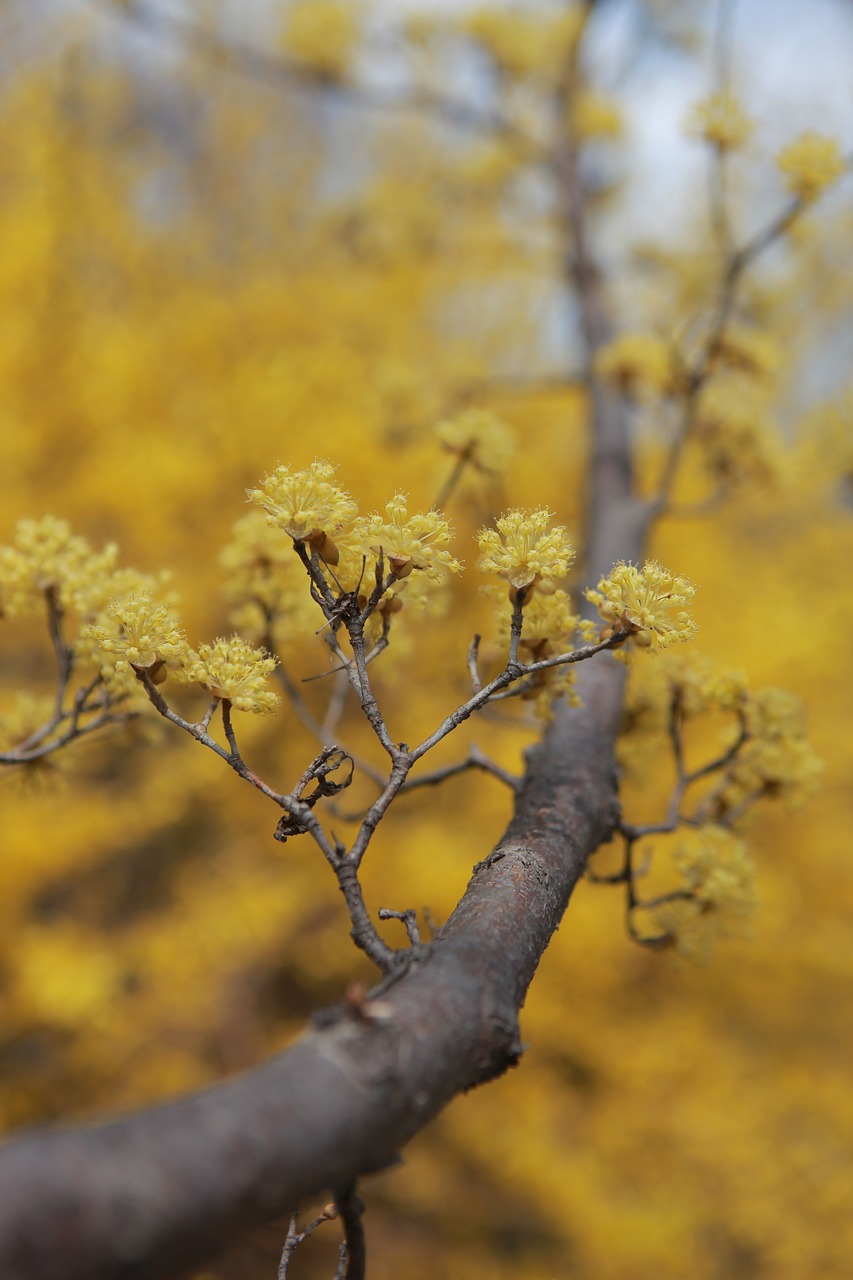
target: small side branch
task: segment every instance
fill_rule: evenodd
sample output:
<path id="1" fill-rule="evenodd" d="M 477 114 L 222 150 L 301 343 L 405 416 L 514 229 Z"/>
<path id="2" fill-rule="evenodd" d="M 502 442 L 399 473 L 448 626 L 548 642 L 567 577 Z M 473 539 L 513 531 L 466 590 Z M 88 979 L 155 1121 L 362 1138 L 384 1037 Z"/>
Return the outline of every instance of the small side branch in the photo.
<path id="1" fill-rule="evenodd" d="M 486 773 L 496 778 L 510 788 L 514 793 L 518 792 L 522 779 L 504 769 L 484 754 L 476 745 L 472 744 L 465 759 L 436 769 L 413 778 L 409 777 L 400 789 L 405 793 L 416 789 L 439 784 L 450 778 L 475 769 Z"/>
<path id="2" fill-rule="evenodd" d="M 289 1264 L 295 1250 L 321 1226 L 325 1223 L 338 1218 L 338 1209 L 336 1205 L 331 1203 L 326 1205 L 320 1215 L 307 1224 L 300 1231 L 297 1227 L 298 1214 L 294 1212 L 291 1216 L 277 1271 L 277 1280 L 287 1280 Z"/>

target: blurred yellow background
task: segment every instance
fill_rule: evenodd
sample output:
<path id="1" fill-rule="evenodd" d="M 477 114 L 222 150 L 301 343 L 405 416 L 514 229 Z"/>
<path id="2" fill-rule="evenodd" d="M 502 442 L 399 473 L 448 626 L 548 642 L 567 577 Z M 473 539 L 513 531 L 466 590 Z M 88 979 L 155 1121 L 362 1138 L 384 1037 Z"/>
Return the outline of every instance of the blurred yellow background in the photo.
<path id="1" fill-rule="evenodd" d="M 475 629 L 494 639 L 490 605 L 478 594 L 473 531 L 503 505 L 546 505 L 578 533 L 584 512 L 585 402 L 571 376 L 571 316 L 561 279 L 561 234 L 530 159 L 509 142 L 415 112 L 364 108 L 335 80 L 360 52 L 362 6 L 321 3 L 276 11 L 270 51 L 326 76 L 308 91 L 253 73 L 215 39 L 144 21 L 144 5 L 72 6 L 61 19 L 33 9 L 45 35 L 7 61 L 0 110 L 0 542 L 10 542 L 17 519 L 53 512 L 97 545 L 117 540 L 124 562 L 150 572 L 170 568 L 192 642 L 231 632 L 218 559 L 245 507 L 244 491 L 277 465 L 330 458 L 365 513 L 401 489 L 426 509 L 450 469 L 432 427 L 464 404 L 493 408 L 516 430 L 520 449 L 500 484 L 467 479 L 448 507 L 468 570 L 439 617 L 405 628 L 374 670 L 392 733 L 413 742 L 466 692 L 465 650 Z M 851 675 L 853 512 L 841 482 L 851 417 L 804 416 L 823 386 L 819 335 L 846 313 L 831 244 L 849 230 L 849 209 L 815 210 L 786 261 L 757 285 L 750 303 L 790 351 L 787 472 L 768 490 L 745 489 L 706 519 L 665 522 L 652 550 L 696 583 L 700 652 L 802 696 L 825 774 L 817 799 L 797 812 L 765 805 L 749 824 L 762 902 L 748 938 L 722 940 L 705 968 L 640 950 L 625 937 L 617 891 L 582 883 L 537 976 L 521 1019 L 528 1050 L 517 1072 L 457 1102 L 409 1147 L 405 1166 L 366 1185 L 372 1275 L 602 1280 L 842 1279 L 853 1254 L 853 1127 L 849 833 L 853 824 Z M 288 1044 L 312 1011 L 370 972 L 352 947 L 339 893 L 318 851 L 304 840 L 274 843 L 275 811 L 199 748 L 146 717 L 144 729 L 69 749 L 47 777 L 0 779 L 4 854 L 0 860 L 0 1114 L 5 1128 L 111 1112 L 215 1081 Z M 510 816 L 509 795 L 492 779 L 469 775 L 399 801 L 366 860 L 370 907 L 426 907 L 441 924 Z M 678 329 L 714 275 L 700 220 L 690 253 L 656 284 L 641 273 L 613 289 L 615 304 Z M 316 751 L 287 709 L 240 728 L 246 756 L 273 785 L 287 790 Z M 2 622 L 2 715 L 20 689 L 51 691 L 50 643 L 38 625 Z M 514 771 L 532 729 L 500 715 L 464 726 L 433 763 L 455 760 L 473 740 Z M 204 1276 L 271 1276 L 284 1232 L 270 1228 Z M 646 813 L 667 800 L 664 754 L 625 779 L 626 812 Z M 282 637 L 283 660 L 298 678 L 325 669 L 324 644 L 310 632 Z M 521 71 L 504 67 L 506 102 L 525 120 L 543 44 Z M 617 192 L 601 189 L 603 260 L 619 266 Z M 323 1228 L 295 1273 L 331 1274 L 335 1227 Z M 414 82 L 441 35 L 412 25 Z M 377 758 L 353 708 L 340 729 L 346 744 Z M 230 29 L 214 3 L 192 9 L 200 33 Z M 640 437 L 655 462 L 654 424 L 641 415 Z M 686 190 L 685 211 L 701 206 L 703 191 Z M 686 475 L 685 499 L 702 492 L 699 478 Z M 353 805 L 371 794 L 363 781 L 347 797 Z M 305 695 L 322 708 L 325 681 Z"/>

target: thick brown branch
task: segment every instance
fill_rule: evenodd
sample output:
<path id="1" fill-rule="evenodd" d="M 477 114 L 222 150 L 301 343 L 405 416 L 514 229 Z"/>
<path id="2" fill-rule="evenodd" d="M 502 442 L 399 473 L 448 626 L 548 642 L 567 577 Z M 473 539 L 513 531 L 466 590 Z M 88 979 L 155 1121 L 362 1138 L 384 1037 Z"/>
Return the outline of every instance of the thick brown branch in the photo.
<path id="1" fill-rule="evenodd" d="M 291 1210 L 304 1198 L 325 1190 L 339 1195 L 367 1174 L 394 1162 L 401 1147 L 455 1095 L 504 1072 L 522 1054 L 517 1016 L 531 979 L 592 851 L 615 831 L 618 815 L 614 745 L 621 714 L 624 668 L 604 653 L 581 664 L 577 684 L 583 707 L 574 711 L 561 704 L 541 743 L 530 750 L 512 821 L 497 848 L 477 866 L 461 903 L 432 943 L 410 948 L 409 963 L 367 998 L 328 1012 L 286 1053 L 242 1077 L 181 1100 L 106 1124 L 25 1135 L 0 1150 L 0 1276 L 33 1280 L 123 1280 L 165 1277 L 215 1254 L 237 1231 Z M 630 455 L 623 408 L 593 381 L 591 390 L 593 431 L 588 558 L 592 579 L 618 558 L 640 558 L 646 521 L 632 494 Z M 601 288 L 585 243 L 581 207 L 573 211 L 576 273 L 590 355 L 608 333 Z M 568 152 L 564 195 L 580 198 L 574 153 Z M 484 689 L 462 708 L 468 715 L 479 706 Z M 363 667 L 357 674 L 362 693 L 367 682 Z M 469 664 L 477 686 L 475 650 Z"/>
<path id="2" fill-rule="evenodd" d="M 406 973 L 361 1006 L 330 1012 L 290 1050 L 257 1070 L 208 1091 L 107 1124 L 25 1135 L 0 1150 L 0 1275 L 31 1280 L 108 1280 L 167 1276 L 214 1253 L 239 1229 L 280 1214 L 321 1190 L 345 1187 L 394 1160 L 402 1145 L 456 1094 L 505 1071 L 520 1055 L 518 1008 L 591 850 L 611 834 L 616 818 L 616 788 L 612 751 L 619 720 L 623 669 L 605 655 L 579 672 L 584 708 L 556 718 L 542 743 L 529 752 L 527 779 L 505 838 L 476 870 L 464 897 L 434 943 L 420 950 Z"/>

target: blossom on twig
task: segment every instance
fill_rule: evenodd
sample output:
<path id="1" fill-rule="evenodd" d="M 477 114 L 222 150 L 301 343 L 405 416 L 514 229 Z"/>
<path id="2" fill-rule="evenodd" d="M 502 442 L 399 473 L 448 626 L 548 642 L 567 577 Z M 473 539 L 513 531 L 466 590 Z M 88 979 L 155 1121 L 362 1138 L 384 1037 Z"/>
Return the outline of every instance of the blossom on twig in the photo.
<path id="1" fill-rule="evenodd" d="M 695 595 L 695 588 L 685 579 L 672 574 L 656 561 L 647 560 L 641 570 L 632 564 L 619 562 L 608 575 L 600 580 L 596 589 L 588 589 L 585 594 L 608 625 L 605 634 L 626 630 L 632 632 L 635 643 L 643 647 L 654 645 L 662 649 L 674 642 L 692 638 L 698 627 L 686 610 Z"/>
<path id="2" fill-rule="evenodd" d="M 479 570 L 504 578 L 514 590 L 531 588 L 541 584 L 547 587 L 557 578 L 564 577 L 576 555 L 564 526 L 548 527 L 554 515 L 543 507 L 530 511 L 512 509 L 495 520 L 496 529 L 481 529 L 476 537 L 482 553 L 478 562 Z"/>

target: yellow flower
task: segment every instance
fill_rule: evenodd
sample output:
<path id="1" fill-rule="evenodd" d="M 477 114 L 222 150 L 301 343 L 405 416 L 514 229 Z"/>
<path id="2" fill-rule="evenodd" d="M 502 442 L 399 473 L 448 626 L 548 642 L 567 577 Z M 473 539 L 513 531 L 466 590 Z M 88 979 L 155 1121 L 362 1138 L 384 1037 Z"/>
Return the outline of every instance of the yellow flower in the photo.
<path id="1" fill-rule="evenodd" d="M 722 827 L 711 825 L 683 837 L 673 854 L 674 862 L 681 875 L 684 886 L 705 906 L 735 917 L 745 917 L 753 911 L 756 904 L 754 880 L 754 866 L 745 842 Z"/>
<path id="2" fill-rule="evenodd" d="M 213 645 L 203 644 L 199 646 L 198 652 L 181 677 L 182 681 L 198 683 L 215 698 L 228 702 L 237 710 L 265 714 L 273 712 L 278 704 L 278 696 L 264 688 L 276 665 L 276 660 L 250 645 L 237 635 L 229 639 L 218 637 Z"/>
<path id="3" fill-rule="evenodd" d="M 120 674 L 130 668 L 134 671 L 145 671 L 156 681 L 165 677 L 167 670 L 178 670 L 188 659 L 191 653 L 182 627 L 170 607 L 156 603 L 150 593 L 114 601 L 108 607 L 105 620 L 85 628 L 82 638 L 97 647 L 102 654 L 117 655 L 118 661 L 113 664 Z"/>
<path id="4" fill-rule="evenodd" d="M 845 169 L 845 162 L 835 138 L 821 135 L 815 132 L 807 132 L 783 149 L 777 157 L 777 164 L 783 175 L 786 186 L 792 194 L 805 203 L 812 203 L 833 183 L 842 175 Z"/>
<path id="5" fill-rule="evenodd" d="M 350 495 L 330 481 L 337 468 L 325 461 L 314 461 L 306 470 L 293 472 L 286 466 L 279 466 L 275 472 L 265 477 L 261 488 L 247 491 L 248 499 L 266 511 L 271 524 L 282 529 L 296 542 L 308 542 L 323 554 L 328 563 L 335 564 L 337 560 L 333 539 L 335 533 L 352 522 L 357 513 L 357 505 Z"/>
<path id="6" fill-rule="evenodd" d="M 623 131 L 623 119 L 621 110 L 614 100 L 591 90 L 587 89 L 580 92 L 571 102 L 571 119 L 573 132 L 579 139 L 584 140 L 619 137 Z"/>
<path id="7" fill-rule="evenodd" d="M 289 54 L 327 78 L 332 80 L 342 78 L 350 61 L 358 36 L 358 16 L 353 5 L 339 0 L 299 0 L 287 8 L 284 36 L 285 47 Z"/>
<path id="8" fill-rule="evenodd" d="M 381 551 L 390 570 L 397 579 L 406 578 L 414 569 L 423 572 L 433 581 L 441 581 L 445 571 L 456 573 L 461 572 L 461 565 L 444 547 L 452 539 L 452 530 L 445 518 L 435 511 L 408 515 L 406 495 L 397 493 L 386 505 L 384 518 L 378 512 L 359 521 L 353 533 L 353 540 L 365 553 L 372 552 L 375 556 Z"/>
<path id="9" fill-rule="evenodd" d="M 750 737 L 727 771 L 725 784 L 716 800 L 716 816 L 723 816 L 759 798 L 784 797 L 793 808 L 813 796 L 823 770 L 823 764 L 807 740 L 802 704 L 795 696 L 782 689 L 768 688 L 757 692 L 747 700 L 745 707 L 746 724 Z"/>
<path id="10" fill-rule="evenodd" d="M 520 78 L 531 75 L 549 79 L 559 72 L 582 29 L 584 19 L 581 5 L 568 5 L 552 15 L 518 10 L 499 10 L 494 7 L 477 9 L 463 20 L 463 29 L 480 43 L 498 67 L 508 75 Z"/>
<path id="11" fill-rule="evenodd" d="M 746 697 L 746 678 L 742 672 L 728 668 L 718 669 L 706 658 L 679 654 L 668 657 L 666 671 L 669 695 L 676 694 L 682 714 L 686 716 L 695 716 L 714 709 L 726 712 L 734 712 L 744 705 Z"/>
<path id="12" fill-rule="evenodd" d="M 598 350 L 593 364 L 598 375 L 615 383 L 624 394 L 638 397 L 661 394 L 671 390 L 675 380 L 670 345 L 656 335 L 647 333 L 628 333 L 614 339 Z"/>
<path id="13" fill-rule="evenodd" d="M 753 133 L 754 122 L 745 114 L 737 98 L 730 93 L 715 93 L 697 102 L 692 109 L 687 122 L 687 130 L 723 151 L 742 147 Z"/>
<path id="14" fill-rule="evenodd" d="M 596 590 L 588 589 L 585 594 L 608 625 L 606 634 L 628 629 L 634 636 L 635 642 L 645 648 L 653 643 L 662 649 L 674 642 L 691 639 L 698 627 L 684 608 L 693 600 L 695 589 L 687 580 L 673 575 L 656 561 L 646 560 L 642 570 L 623 562 L 616 565 L 610 574 L 600 580 Z"/>
<path id="15" fill-rule="evenodd" d="M 687 958 L 702 962 L 709 958 L 715 936 L 742 933 L 744 922 L 753 912 L 757 904 L 753 863 L 746 844 L 724 828 L 710 825 L 683 836 L 674 850 L 673 858 L 680 875 L 684 890 L 693 896 L 665 904 L 654 914 L 658 927 L 670 936 L 677 950 Z"/>
<path id="16" fill-rule="evenodd" d="M 226 572 L 225 597 L 229 605 L 232 623 L 258 640 L 267 634 L 270 624 L 276 626 L 285 622 L 292 631 L 314 629 L 317 608 L 310 597 L 305 569 L 294 554 L 293 541 L 284 530 L 271 526 L 262 511 L 254 511 L 234 524 L 231 541 L 222 552 L 219 561 Z"/>
<path id="17" fill-rule="evenodd" d="M 13 545 L 0 548 L 0 617 L 31 616 L 42 611 L 45 592 L 55 591 L 61 606 L 82 611 L 89 593 L 114 571 L 117 554 L 117 547 L 110 543 L 100 552 L 94 552 L 85 538 L 73 534 L 67 522 L 49 515 L 38 519 L 26 519 L 17 523 Z"/>
<path id="18" fill-rule="evenodd" d="M 436 429 L 441 444 L 449 452 L 467 461 L 477 470 L 488 476 L 497 476 L 506 472 L 517 447 L 512 431 L 498 416 L 488 410 L 471 409 L 462 412 L 455 417 L 439 424 Z"/>
<path id="19" fill-rule="evenodd" d="M 701 390 L 693 430 L 704 452 L 706 465 L 712 474 L 724 480 L 737 483 L 746 480 L 771 481 L 779 470 L 779 456 L 772 419 L 769 415 L 767 393 L 754 379 L 742 373 L 731 370 L 722 372 L 711 379 Z"/>
<path id="20" fill-rule="evenodd" d="M 784 355 L 776 341 L 768 334 L 758 329 L 732 323 L 725 329 L 716 343 L 715 357 L 719 362 L 757 377 L 770 379 L 783 364 Z"/>
<path id="21" fill-rule="evenodd" d="M 530 511 L 513 509 L 496 519 L 496 529 L 480 529 L 477 538 L 482 554 L 478 562 L 481 571 L 501 576 L 516 590 L 535 586 L 541 583 L 550 584 L 554 579 L 565 575 L 576 554 L 562 525 L 548 529 L 553 514 L 543 507 Z"/>

